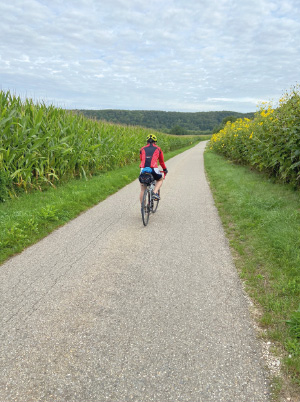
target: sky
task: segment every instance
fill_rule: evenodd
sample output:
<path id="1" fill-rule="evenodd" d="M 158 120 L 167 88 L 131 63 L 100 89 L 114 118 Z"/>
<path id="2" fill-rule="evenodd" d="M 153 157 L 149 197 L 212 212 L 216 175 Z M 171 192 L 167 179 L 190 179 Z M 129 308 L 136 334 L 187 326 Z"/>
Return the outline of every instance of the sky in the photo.
<path id="1" fill-rule="evenodd" d="M 258 110 L 260 102 L 277 102 L 282 95 L 298 84 L 300 69 L 300 0 L 72 0 L 0 0 L 0 90 L 9 91 L 18 96 L 68 109 L 97 109 L 153 110 L 186 112 L 221 111 L 252 112 Z"/>

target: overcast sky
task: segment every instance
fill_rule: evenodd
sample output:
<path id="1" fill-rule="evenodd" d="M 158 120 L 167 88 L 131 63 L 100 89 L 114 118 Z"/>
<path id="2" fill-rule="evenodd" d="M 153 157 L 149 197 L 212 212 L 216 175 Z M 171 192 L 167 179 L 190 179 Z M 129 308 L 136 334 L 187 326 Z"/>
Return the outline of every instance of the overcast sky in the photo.
<path id="1" fill-rule="evenodd" d="M 72 0 L 0 0 L 0 90 L 10 90 L 17 95 L 25 96 L 70 109 L 110 109 L 184 111 L 188 112 L 222 110 L 249 112 L 257 110 L 257 102 L 277 100 L 299 80 L 300 66 L 300 0 Z"/>

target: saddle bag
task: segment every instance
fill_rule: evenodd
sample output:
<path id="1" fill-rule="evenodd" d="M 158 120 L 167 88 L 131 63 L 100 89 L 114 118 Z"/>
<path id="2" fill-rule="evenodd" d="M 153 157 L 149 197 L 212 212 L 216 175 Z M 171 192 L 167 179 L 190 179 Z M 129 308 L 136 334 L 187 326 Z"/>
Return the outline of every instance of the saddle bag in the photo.
<path id="1" fill-rule="evenodd" d="M 139 179 L 140 183 L 148 185 L 149 184 L 153 182 L 154 180 L 154 178 L 152 174 L 150 173 L 146 173 L 144 172 L 140 174 Z"/>

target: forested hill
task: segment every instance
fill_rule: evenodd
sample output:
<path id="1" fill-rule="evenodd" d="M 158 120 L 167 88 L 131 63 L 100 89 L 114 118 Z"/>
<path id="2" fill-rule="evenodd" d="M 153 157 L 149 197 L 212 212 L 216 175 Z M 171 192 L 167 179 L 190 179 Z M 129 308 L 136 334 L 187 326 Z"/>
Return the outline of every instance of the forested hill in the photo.
<path id="1" fill-rule="evenodd" d="M 195 112 L 196 113 L 180 112 L 148 111 L 138 110 L 128 111 L 130 110 L 117 110 L 108 109 L 104 110 L 77 110 L 74 112 L 81 113 L 88 117 L 100 120 L 104 120 L 110 122 L 128 125 L 136 125 L 151 128 L 160 131 L 177 134 L 204 133 L 212 133 L 222 122 L 226 118 L 230 116 L 237 118 L 242 118 L 246 117 L 251 118 L 255 115 L 252 113 L 241 113 L 229 111 Z"/>

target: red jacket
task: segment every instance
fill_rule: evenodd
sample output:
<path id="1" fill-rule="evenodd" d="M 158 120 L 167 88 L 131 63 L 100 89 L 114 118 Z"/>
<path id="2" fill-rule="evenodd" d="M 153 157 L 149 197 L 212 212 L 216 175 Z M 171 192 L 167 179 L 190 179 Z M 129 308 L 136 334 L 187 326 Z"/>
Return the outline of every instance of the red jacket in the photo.
<path id="1" fill-rule="evenodd" d="M 153 168 L 157 168 L 158 166 L 157 160 L 158 162 L 158 159 L 160 164 L 163 169 L 166 169 L 166 166 L 164 162 L 164 158 L 163 153 L 160 147 L 152 143 L 150 143 L 140 149 L 140 157 L 141 161 L 140 168 L 148 167 Z"/>

